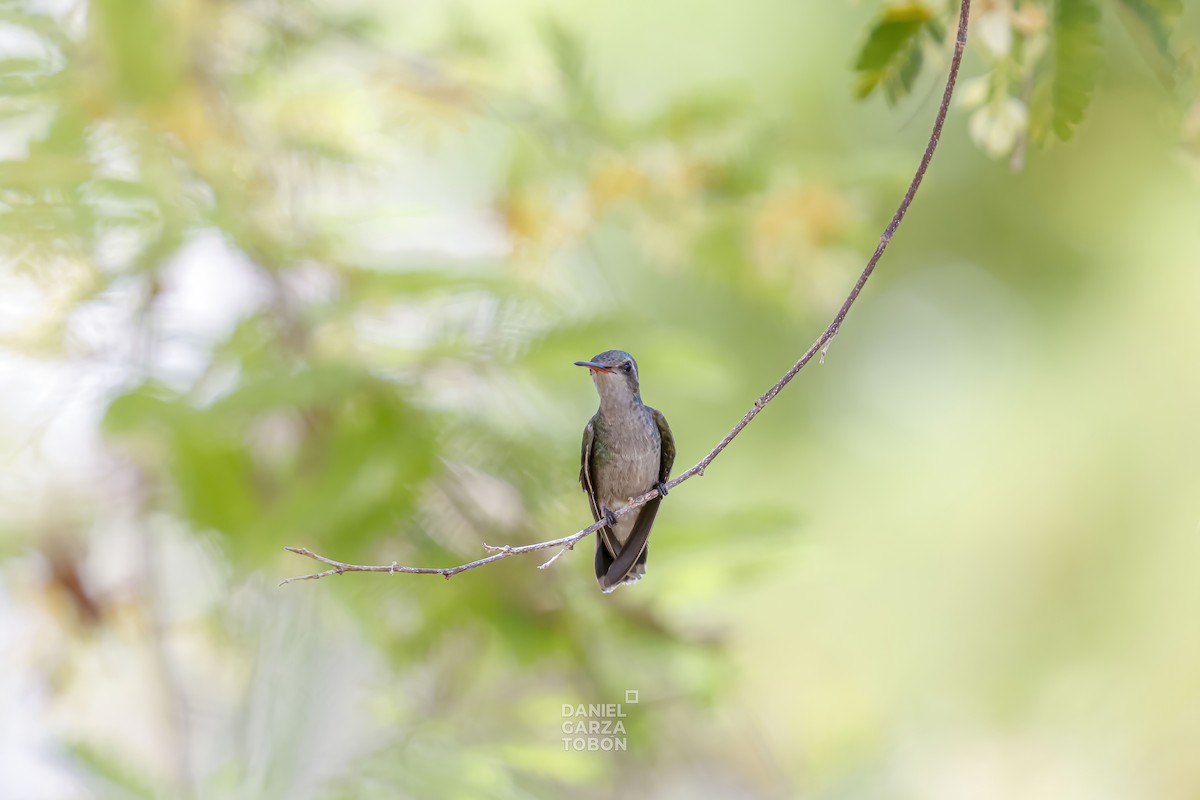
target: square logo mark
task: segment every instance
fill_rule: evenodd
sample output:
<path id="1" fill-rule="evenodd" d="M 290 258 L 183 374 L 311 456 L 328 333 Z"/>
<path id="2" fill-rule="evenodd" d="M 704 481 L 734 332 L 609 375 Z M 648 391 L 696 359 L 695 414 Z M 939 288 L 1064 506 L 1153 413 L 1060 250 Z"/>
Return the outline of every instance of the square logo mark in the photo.
<path id="1" fill-rule="evenodd" d="M 637 704 L 639 701 L 639 690 L 627 690 L 625 692 L 625 703 L 630 704 Z"/>

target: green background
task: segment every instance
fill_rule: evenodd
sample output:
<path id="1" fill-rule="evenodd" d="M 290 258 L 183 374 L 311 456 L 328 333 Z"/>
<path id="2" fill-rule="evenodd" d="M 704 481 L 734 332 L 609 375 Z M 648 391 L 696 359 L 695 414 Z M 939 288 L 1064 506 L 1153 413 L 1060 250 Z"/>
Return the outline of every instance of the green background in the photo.
<path id="1" fill-rule="evenodd" d="M 319 565 L 282 550 L 293 544 L 348 562 L 448 566 L 482 556 L 482 543 L 518 545 L 567 535 L 591 521 L 577 482 L 579 436 L 597 401 L 576 360 L 618 347 L 638 357 L 645 400 L 667 414 L 679 448 L 676 473 L 698 461 L 822 331 L 873 249 L 921 154 L 948 63 L 948 40 L 930 39 L 910 90 L 856 101 L 855 62 L 881 10 L 876 4 L 755 2 L 292 3 L 96 0 L 42 12 L 25 4 L 0 4 L 0 465 L 0 795 L 7 797 L 420 797 L 1193 798 L 1200 794 L 1200 581 L 1200 225 L 1200 112 L 1185 80 L 1166 86 L 1112 4 L 1091 103 L 1071 141 L 995 152 L 956 103 L 923 190 L 823 364 L 811 363 L 705 473 L 673 490 L 660 511 L 645 581 L 606 597 L 594 585 L 589 541 L 540 572 L 548 550 L 454 577 L 353 575 L 276 586 Z M 562 706 L 623 702 L 629 749 L 615 753 L 564 750 Z M 999 81 L 1005 61 L 972 39 L 962 79 Z M 1198 9 L 1187 3 L 1176 35 L 1183 65 L 1193 55 Z"/>

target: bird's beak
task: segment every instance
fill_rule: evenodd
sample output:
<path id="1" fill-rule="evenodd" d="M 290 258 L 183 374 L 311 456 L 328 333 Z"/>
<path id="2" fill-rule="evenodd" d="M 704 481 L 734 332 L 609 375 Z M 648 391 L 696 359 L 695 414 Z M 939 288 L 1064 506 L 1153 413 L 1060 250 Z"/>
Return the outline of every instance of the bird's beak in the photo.
<path id="1" fill-rule="evenodd" d="M 607 373 L 612 373 L 613 368 L 595 362 L 581 361 L 577 361 L 573 363 L 578 366 L 587 367 L 592 370 Z"/>

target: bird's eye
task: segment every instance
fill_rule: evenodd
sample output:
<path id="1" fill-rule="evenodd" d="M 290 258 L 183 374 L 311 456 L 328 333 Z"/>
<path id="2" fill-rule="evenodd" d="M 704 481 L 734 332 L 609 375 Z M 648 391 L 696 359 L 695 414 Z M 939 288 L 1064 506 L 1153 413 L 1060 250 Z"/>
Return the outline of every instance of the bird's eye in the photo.
<path id="1" fill-rule="evenodd" d="M 629 362 L 625 362 L 621 368 L 624 373 L 629 374 L 632 370 L 632 364 Z"/>

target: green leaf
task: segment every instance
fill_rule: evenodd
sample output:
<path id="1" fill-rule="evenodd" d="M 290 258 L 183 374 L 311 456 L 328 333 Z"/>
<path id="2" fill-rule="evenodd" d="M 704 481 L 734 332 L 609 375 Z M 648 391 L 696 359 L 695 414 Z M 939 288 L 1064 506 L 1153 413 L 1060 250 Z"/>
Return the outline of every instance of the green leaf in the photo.
<path id="1" fill-rule="evenodd" d="M 1170 47 L 1170 37 L 1182 12 L 1182 0 L 1118 0 L 1130 13 L 1123 16 L 1126 25 L 1135 41 L 1145 56 L 1148 63 L 1165 85 L 1170 86 L 1174 85 L 1177 61 Z"/>
<path id="2" fill-rule="evenodd" d="M 365 374 L 350 366 L 333 364 L 311 366 L 291 372 L 276 370 L 266 375 L 245 380 L 236 391 L 214 404 L 213 410 L 236 418 L 247 417 L 280 409 L 306 409 L 336 402 L 345 397 L 351 396 L 371 380 Z"/>
<path id="3" fill-rule="evenodd" d="M 70 43 L 62 27 L 53 15 L 41 13 L 30 13 L 28 9 L 13 10 L 6 2 L 5 7 L 0 8 L 0 24 L 18 26 L 26 29 L 35 34 L 46 42 L 65 49 Z"/>
<path id="4" fill-rule="evenodd" d="M 888 8 L 871 30 L 853 67 L 859 73 L 854 92 L 860 100 L 881 87 L 888 102 L 892 104 L 910 92 L 920 71 L 923 60 L 919 35 L 934 21 L 930 9 L 918 2 Z"/>
<path id="5" fill-rule="evenodd" d="M 106 410 L 103 421 L 103 428 L 106 433 L 118 436 L 134 434 L 147 430 L 164 430 L 181 422 L 183 414 L 175 403 L 169 391 L 153 383 L 145 383 L 115 398 Z"/>
<path id="6" fill-rule="evenodd" d="M 739 114 L 745 111 L 746 105 L 744 98 L 737 94 L 721 92 L 705 92 L 693 94 L 670 103 L 659 113 L 650 119 L 638 132 L 649 137 L 660 137 L 678 141 L 716 130 L 721 130 L 737 119 Z"/>
<path id="7" fill-rule="evenodd" d="M 894 72 L 885 77 L 881 84 L 886 100 L 890 105 L 894 105 L 910 92 L 916 81 L 923 63 L 923 51 L 914 36 L 913 43 L 901 57 L 895 65 Z"/>
<path id="8" fill-rule="evenodd" d="M 91 177 L 94 169 L 93 164 L 85 159 L 64 156 L 58 157 L 49 155 L 38 158 L 19 160 L 0 161 L 0 184 L 10 191 L 29 192 L 67 191 L 74 188 Z"/>
<path id="9" fill-rule="evenodd" d="M 587 62 L 585 48 L 580 36 L 556 20 L 550 19 L 543 25 L 543 35 L 558 70 L 563 88 L 573 114 L 578 119 L 592 119 L 597 112 L 598 102 Z"/>
<path id="10" fill-rule="evenodd" d="M 1050 67 L 1038 85 L 1032 104 L 1031 133 L 1036 141 L 1043 142 L 1051 132 L 1061 140 L 1068 140 L 1084 116 L 1091 99 L 1101 64 L 1100 11 L 1093 0 L 1057 0 L 1054 13 L 1054 41 L 1049 60 Z"/>
<path id="11" fill-rule="evenodd" d="M 61 72 L 57 72 L 47 64 L 46 59 L 38 58 L 10 57 L 0 59 L 0 96 L 4 105 L 9 106 L 19 97 L 25 98 L 43 95 L 64 85 Z"/>
<path id="12" fill-rule="evenodd" d="M 172 26 L 163 6 L 148 0 L 99 0 L 89 6 L 89 21 L 96 44 L 117 83 L 117 90 L 122 98 L 137 103 L 155 104 L 169 101 L 186 77 L 185 62 L 186 56 L 176 39 L 176 30 Z"/>

